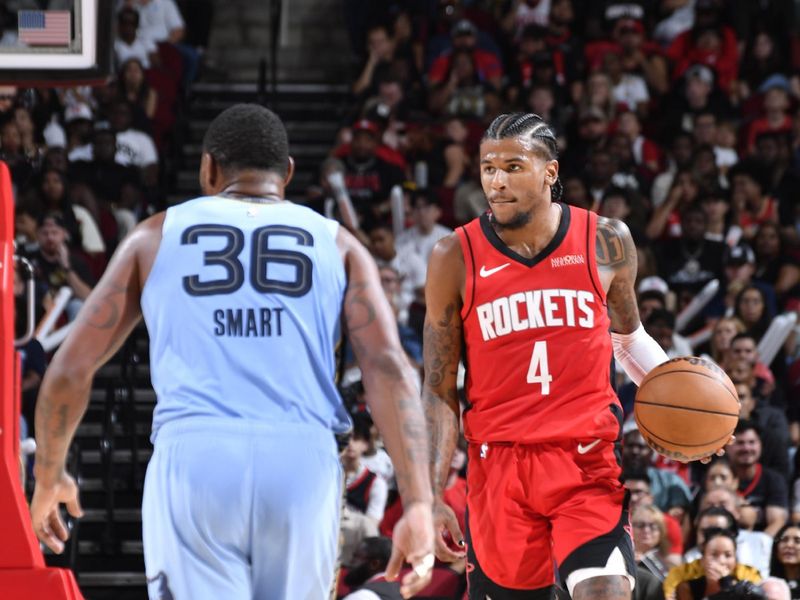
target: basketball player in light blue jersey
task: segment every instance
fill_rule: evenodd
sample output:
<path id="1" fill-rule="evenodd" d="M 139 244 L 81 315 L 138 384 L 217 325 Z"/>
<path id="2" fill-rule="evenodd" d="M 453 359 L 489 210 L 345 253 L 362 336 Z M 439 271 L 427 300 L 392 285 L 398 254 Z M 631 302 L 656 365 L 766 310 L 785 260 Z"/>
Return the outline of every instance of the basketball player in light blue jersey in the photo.
<path id="1" fill-rule="evenodd" d="M 76 483 L 64 469 L 68 447 L 87 405 L 93 375 L 118 349 L 142 315 L 151 337 L 151 376 L 158 399 L 153 420 L 154 453 L 147 470 L 143 504 L 143 540 L 150 598 L 183 600 L 326 599 L 334 577 L 342 480 L 334 434 L 348 430 L 350 422 L 334 383 L 334 352 L 342 320 L 361 368 L 369 406 L 393 461 L 405 513 L 394 534 L 394 553 L 387 572 L 396 577 L 404 557 L 414 567 L 401 583 L 405 598 L 423 588 L 430 579 L 434 545 L 425 422 L 412 371 L 400 345 L 392 312 L 382 291 L 376 266 L 366 249 L 336 223 L 283 199 L 293 171 L 285 130 L 278 116 L 258 105 L 237 105 L 219 114 L 205 135 L 199 179 L 205 196 L 174 207 L 141 223 L 122 243 L 45 375 L 37 406 L 36 488 L 30 509 L 35 532 L 54 552 L 62 552 L 68 533 L 58 511 L 60 502 L 76 518 L 81 514 Z"/>

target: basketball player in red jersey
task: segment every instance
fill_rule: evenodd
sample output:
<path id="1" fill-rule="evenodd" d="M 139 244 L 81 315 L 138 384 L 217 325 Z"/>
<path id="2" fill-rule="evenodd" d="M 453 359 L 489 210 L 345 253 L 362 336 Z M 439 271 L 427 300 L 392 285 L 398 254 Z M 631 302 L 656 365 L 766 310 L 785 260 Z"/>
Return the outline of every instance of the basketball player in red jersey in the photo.
<path id="1" fill-rule="evenodd" d="M 648 371 L 668 358 L 641 326 L 635 297 L 636 248 L 624 223 L 554 201 L 559 189 L 556 139 L 547 124 L 537 115 L 518 113 L 498 116 L 486 131 L 481 144 L 481 179 L 491 210 L 438 243 L 430 259 L 426 288 L 427 312 L 424 331 L 425 400 L 431 439 L 433 485 L 438 497 L 434 515 L 440 532 L 446 528 L 459 546 L 465 544 L 451 511 L 440 499 L 459 429 L 459 405 L 456 380 L 459 360 L 465 360 L 468 409 L 463 413 L 464 432 L 469 444 L 468 499 L 466 554 L 470 599 L 549 599 L 555 596 L 554 561 L 562 583 L 574 600 L 619 600 L 631 598 L 636 571 L 619 461 L 622 410 L 610 383 L 611 350 L 637 385 Z M 437 539 L 437 556 L 450 561 L 464 555 Z"/>

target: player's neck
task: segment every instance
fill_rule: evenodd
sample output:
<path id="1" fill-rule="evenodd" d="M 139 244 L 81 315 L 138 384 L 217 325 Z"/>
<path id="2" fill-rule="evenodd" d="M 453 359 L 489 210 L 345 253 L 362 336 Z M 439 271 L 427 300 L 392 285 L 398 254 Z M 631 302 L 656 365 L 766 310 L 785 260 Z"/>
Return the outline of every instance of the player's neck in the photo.
<path id="1" fill-rule="evenodd" d="M 521 227 L 513 229 L 504 228 L 493 225 L 496 232 L 502 241 L 511 249 L 522 256 L 529 257 L 535 256 L 549 244 L 555 236 L 562 218 L 562 207 L 557 203 L 551 202 L 545 206 L 534 208 L 529 222 Z"/>
<path id="2" fill-rule="evenodd" d="M 284 181 L 277 173 L 248 171 L 235 174 L 218 186 L 215 195 L 253 201 L 260 200 L 270 202 L 280 202 L 284 200 Z"/>

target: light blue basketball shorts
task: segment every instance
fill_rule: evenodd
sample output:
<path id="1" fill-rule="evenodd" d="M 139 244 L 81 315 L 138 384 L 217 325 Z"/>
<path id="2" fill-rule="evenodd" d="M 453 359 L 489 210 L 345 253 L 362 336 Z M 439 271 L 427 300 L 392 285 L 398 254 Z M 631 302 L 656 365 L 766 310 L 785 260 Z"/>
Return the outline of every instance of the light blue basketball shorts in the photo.
<path id="1" fill-rule="evenodd" d="M 231 419 L 199 418 L 163 424 L 157 435 L 154 453 L 146 473 L 143 503 L 143 538 L 149 600 L 307 600 L 328 598 L 333 580 L 337 553 L 342 481 L 341 469 L 333 433 L 306 424 L 256 424 Z"/>

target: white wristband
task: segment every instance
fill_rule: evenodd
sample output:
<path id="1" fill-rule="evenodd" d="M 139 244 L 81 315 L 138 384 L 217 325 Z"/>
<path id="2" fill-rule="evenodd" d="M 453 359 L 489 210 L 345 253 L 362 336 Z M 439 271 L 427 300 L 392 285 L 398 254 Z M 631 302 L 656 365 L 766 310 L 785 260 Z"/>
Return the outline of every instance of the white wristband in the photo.
<path id="1" fill-rule="evenodd" d="M 634 383 L 638 386 L 650 370 L 668 360 L 668 356 L 657 342 L 646 332 L 641 324 L 633 333 L 625 334 L 611 333 L 612 344 L 615 358 L 619 361 L 625 371 Z"/>

